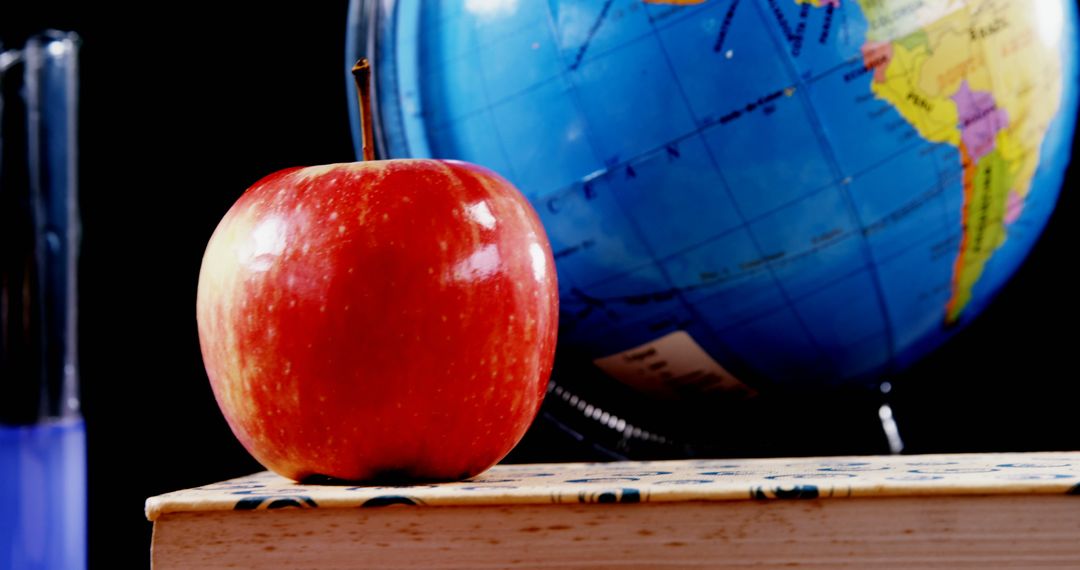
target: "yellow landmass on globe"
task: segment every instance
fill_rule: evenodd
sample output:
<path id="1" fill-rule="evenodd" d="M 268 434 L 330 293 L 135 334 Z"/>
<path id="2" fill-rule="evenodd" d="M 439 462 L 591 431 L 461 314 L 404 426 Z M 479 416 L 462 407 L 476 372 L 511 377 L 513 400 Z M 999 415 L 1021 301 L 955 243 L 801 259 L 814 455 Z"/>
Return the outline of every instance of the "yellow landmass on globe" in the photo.
<path id="1" fill-rule="evenodd" d="M 1060 107 L 1062 91 L 1062 68 L 1060 39 L 1065 18 L 1059 1 L 1039 0 L 1031 3 L 1010 1 L 983 2 L 996 8 L 980 14 L 977 21 L 983 30 L 993 30 L 996 20 L 1000 31 L 986 35 L 981 39 L 989 66 L 993 93 L 996 101 L 1009 117 L 1009 124 L 1004 133 L 1002 154 L 1016 172 L 1015 189 L 1020 196 L 1026 197 L 1040 158 L 1040 149 L 1048 129 Z"/>
<path id="2" fill-rule="evenodd" d="M 956 322 L 972 299 L 972 292 L 992 254 L 1007 240 L 1007 226 L 1019 215 L 1038 166 L 1041 144 L 1060 105 L 1062 90 L 1060 41 L 1064 19 L 1060 0 L 1014 1 L 1006 0 L 857 0 L 868 24 L 864 48 L 880 54 L 884 47 L 890 54 L 884 70 L 878 69 L 870 86 L 876 96 L 890 103 L 927 141 L 955 145 L 963 174 L 962 238 L 954 265 L 951 295 L 944 312 L 946 324 Z M 817 0 L 794 0 L 820 7 L 826 2 Z"/>
<path id="3" fill-rule="evenodd" d="M 1015 181 L 1013 189 L 1021 199 L 1026 197 L 1030 188 L 1030 184 L 1038 164 L 1039 153 L 1037 143 L 1033 145 L 1026 144 L 1015 135 L 1013 130 L 1004 130 L 998 134 L 996 146 L 1003 159 L 1008 165 L 1011 177 Z"/>
<path id="4" fill-rule="evenodd" d="M 971 23 L 965 11 L 955 12 L 950 25 L 933 26 L 932 34 L 928 31 L 914 34 L 924 37 L 928 49 L 932 49 L 935 57 L 928 58 L 917 80 L 918 88 L 933 96 L 951 97 L 959 89 L 962 82 L 966 81 L 971 89 L 979 91 L 992 91 L 992 84 L 986 58 L 980 46 L 973 45 L 968 34 Z"/>
<path id="5" fill-rule="evenodd" d="M 935 93 L 922 89 L 920 85 L 928 64 L 941 58 L 926 44 L 905 45 L 905 42 L 893 41 L 892 54 L 881 80 L 872 81 L 871 88 L 875 95 L 892 104 L 923 138 L 931 142 L 959 145 L 960 136 L 956 103 L 945 93 Z"/>

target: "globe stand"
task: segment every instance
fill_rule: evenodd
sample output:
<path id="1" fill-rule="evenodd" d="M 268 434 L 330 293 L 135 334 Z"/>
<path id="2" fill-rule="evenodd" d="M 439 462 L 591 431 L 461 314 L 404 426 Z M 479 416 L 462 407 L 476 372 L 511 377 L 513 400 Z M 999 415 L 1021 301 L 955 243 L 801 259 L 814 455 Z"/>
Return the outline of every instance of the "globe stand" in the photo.
<path id="1" fill-rule="evenodd" d="M 883 381 L 877 390 L 838 389 L 794 394 L 780 390 L 763 392 L 759 396 L 743 400 L 723 400 L 667 402 L 644 396 L 612 379 L 589 364 L 566 353 L 561 354 L 539 419 L 508 460 L 517 462 L 582 461 L 784 456 L 898 454 L 905 448 L 890 401 L 891 384 Z"/>
<path id="2" fill-rule="evenodd" d="M 887 397 L 892 390 L 892 385 L 889 381 L 884 381 L 878 386 L 884 400 L 878 408 L 878 416 L 880 420 L 882 430 L 888 443 L 890 454 L 897 455 L 903 452 L 904 445 L 894 413 Z"/>

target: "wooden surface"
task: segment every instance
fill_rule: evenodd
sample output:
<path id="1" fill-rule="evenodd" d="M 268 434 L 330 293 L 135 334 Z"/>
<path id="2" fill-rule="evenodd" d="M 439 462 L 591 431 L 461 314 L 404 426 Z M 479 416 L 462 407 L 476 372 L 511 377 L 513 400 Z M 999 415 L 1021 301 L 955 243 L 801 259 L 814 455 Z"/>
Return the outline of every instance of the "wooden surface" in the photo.
<path id="1" fill-rule="evenodd" d="M 731 568 L 775 569 L 806 568 L 945 569 L 968 568 L 1080 568 L 1080 498 L 1057 495 L 975 496 L 859 498 L 848 500 L 688 502 L 620 504 L 521 505 L 513 507 L 394 508 L 384 509 L 291 509 L 237 513 L 229 511 L 192 512 L 166 515 L 156 523 L 153 554 L 154 570 L 246 568 L 264 570 L 315 568 L 326 570 L 363 568 L 424 569 L 536 568 L 541 569 L 657 568 L 672 569 Z"/>
<path id="2" fill-rule="evenodd" d="M 156 520 L 163 515 L 212 511 L 257 510 L 291 507 L 308 508 L 367 507 L 399 504 L 429 506 L 467 506 L 547 505 L 563 503 L 639 503 L 871 497 L 993 495 L 1049 495 L 1080 494 L 1080 452 L 1048 452 L 1040 453 L 729 460 L 706 460 L 497 466 L 478 477 L 463 482 L 409 486 L 301 485 L 267 472 L 150 498 L 146 503 L 146 518 Z"/>

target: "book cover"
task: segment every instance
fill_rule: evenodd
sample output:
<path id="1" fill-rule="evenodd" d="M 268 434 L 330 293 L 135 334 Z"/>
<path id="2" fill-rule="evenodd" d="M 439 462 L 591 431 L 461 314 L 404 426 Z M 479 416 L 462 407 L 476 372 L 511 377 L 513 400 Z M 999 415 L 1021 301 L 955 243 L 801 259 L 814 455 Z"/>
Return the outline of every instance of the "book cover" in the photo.
<path id="1" fill-rule="evenodd" d="M 663 461 L 584 464 L 503 465 L 463 482 L 406 486 L 302 485 L 266 472 L 151 498 L 146 503 L 146 516 L 155 523 L 153 561 L 156 568 L 191 567 L 428 567 L 781 567 L 793 565 L 921 567 L 1080 567 L 1080 452 L 1050 453 Z"/>

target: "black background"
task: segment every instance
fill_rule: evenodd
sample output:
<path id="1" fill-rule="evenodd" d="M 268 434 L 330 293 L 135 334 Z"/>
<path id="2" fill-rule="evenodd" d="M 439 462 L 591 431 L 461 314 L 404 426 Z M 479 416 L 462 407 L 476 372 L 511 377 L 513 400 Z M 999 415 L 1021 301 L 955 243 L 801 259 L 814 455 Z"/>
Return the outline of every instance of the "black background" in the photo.
<path id="1" fill-rule="evenodd" d="M 150 527 L 142 515 L 146 496 L 260 470 L 230 434 L 212 398 L 199 353 L 193 308 L 202 251 L 219 218 L 246 187 L 264 175 L 284 167 L 353 160 L 343 79 L 345 0 L 276 6 L 263 2 L 232 3 L 227 13 L 216 3 L 197 1 L 175 5 L 87 6 L 92 3 L 35 2 L 31 7 L 6 1 L 0 9 L 0 38 L 14 46 L 31 31 L 47 27 L 76 30 L 83 36 L 81 184 L 84 231 L 80 296 L 81 367 L 89 443 L 91 560 L 93 567 L 127 568 L 147 565 Z M 1074 225 L 1080 220 L 1074 188 L 1079 175 L 1072 168 L 1051 223 L 1024 266 L 987 311 L 945 347 L 897 380 L 891 398 L 910 452 L 1080 449 L 1080 385 L 1074 366 L 1078 336 Z M 864 402 L 835 398 L 777 403 L 757 421 L 744 414 L 724 425 L 735 439 L 752 442 L 753 455 L 884 452 L 875 410 Z M 597 457 L 588 444 L 576 442 L 548 424 L 539 424 L 512 457 L 517 460 L 552 460 Z"/>

